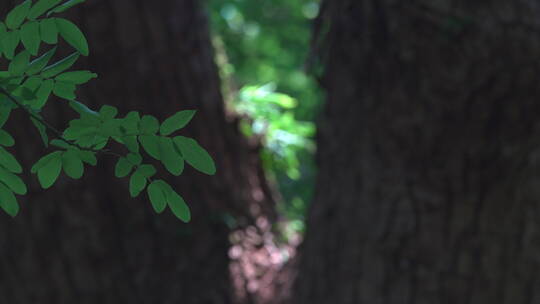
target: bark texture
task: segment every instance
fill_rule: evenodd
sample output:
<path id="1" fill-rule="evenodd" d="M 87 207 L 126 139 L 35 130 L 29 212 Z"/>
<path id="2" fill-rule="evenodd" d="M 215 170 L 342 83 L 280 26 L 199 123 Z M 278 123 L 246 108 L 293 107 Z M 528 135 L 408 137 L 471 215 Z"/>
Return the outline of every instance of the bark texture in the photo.
<path id="1" fill-rule="evenodd" d="M 316 49 L 324 60 L 325 72 L 322 80 L 328 94 L 326 107 L 319 128 L 318 148 L 319 174 L 315 199 L 310 214 L 292 304 L 433 304 L 454 303 L 527 304 L 540 303 L 540 258 L 539 193 L 537 164 L 540 120 L 540 38 L 538 34 L 540 9 L 536 1 L 464 1 L 326 0 L 317 26 L 323 47 Z"/>
<path id="2" fill-rule="evenodd" d="M 28 173 L 25 178 L 33 183 L 30 195 L 21 199 L 22 211 L 14 221 L 0 213 L 0 303 L 231 303 L 233 294 L 229 275 L 228 241 L 231 219 L 246 223 L 264 213 L 269 204 L 268 194 L 256 151 L 237 131 L 235 119 L 227 117 L 220 92 L 220 86 L 209 37 L 207 21 L 198 0 L 165 0 L 155 1 L 133 0 L 90 0 L 69 14 L 86 34 L 91 46 L 91 54 L 83 65 L 101 75 L 79 94 L 79 99 L 95 109 L 106 103 L 117 106 L 122 113 L 137 110 L 163 118 L 181 109 L 198 109 L 198 114 L 184 134 L 194 137 L 214 156 L 219 172 L 215 177 L 204 176 L 188 168 L 181 178 L 167 177 L 192 208 L 193 222 L 184 225 L 167 212 L 160 216 L 155 215 L 145 194 L 138 199 L 130 199 L 126 180 L 114 179 L 114 159 L 102 158 L 97 168 L 90 168 L 82 181 L 75 181 L 62 177 L 52 190 L 40 191 L 35 178 Z M 23 115 L 12 118 L 10 127 L 19 140 L 15 150 L 18 157 L 25 160 L 27 168 L 45 152 L 39 144 L 39 137 L 33 128 L 21 128 Z M 72 114 L 71 110 L 59 100 L 50 100 L 51 106 L 44 116 L 61 126 Z M 3 15 L 16 1 L 2 1 L 0 9 Z"/>

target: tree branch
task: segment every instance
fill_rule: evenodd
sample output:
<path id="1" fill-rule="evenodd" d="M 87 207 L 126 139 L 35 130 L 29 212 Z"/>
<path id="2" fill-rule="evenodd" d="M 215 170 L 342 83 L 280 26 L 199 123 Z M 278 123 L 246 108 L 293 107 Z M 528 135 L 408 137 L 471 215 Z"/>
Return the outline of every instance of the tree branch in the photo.
<path id="1" fill-rule="evenodd" d="M 102 153 L 108 155 L 114 156 L 120 158 L 125 157 L 115 152 L 105 149 L 98 150 L 91 148 L 86 148 L 81 146 L 74 142 L 64 138 L 62 133 L 57 129 L 38 115 L 37 115 L 30 109 L 25 105 L 20 102 L 9 92 L 4 88 L 0 85 L 0 94 L 7 96 L 9 100 L 22 109 L 32 118 L 36 120 L 45 126 L 47 130 L 48 130 L 55 134 L 58 139 L 68 144 L 81 150 L 88 151 L 96 153 Z M 128 160 L 137 170 L 140 166 L 140 165 L 132 163 Z M 149 177 L 145 177 L 148 183 L 152 183 L 152 179 Z"/>
<path id="2" fill-rule="evenodd" d="M 46 129 L 55 134 L 56 138 L 70 145 L 79 149 L 96 153 L 100 153 L 107 152 L 106 150 L 98 150 L 91 148 L 86 148 L 81 146 L 74 142 L 64 138 L 62 132 L 61 132 L 41 117 L 35 113 L 25 105 L 20 102 L 8 91 L 4 87 L 0 86 L 0 93 L 8 97 L 9 100 L 22 109 L 32 118 L 40 123 L 46 127 Z"/>

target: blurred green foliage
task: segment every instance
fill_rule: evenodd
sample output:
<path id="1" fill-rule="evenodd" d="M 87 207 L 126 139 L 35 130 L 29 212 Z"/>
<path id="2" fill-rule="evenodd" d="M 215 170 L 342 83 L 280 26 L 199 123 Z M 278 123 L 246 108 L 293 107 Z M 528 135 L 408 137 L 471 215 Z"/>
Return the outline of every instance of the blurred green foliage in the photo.
<path id="1" fill-rule="evenodd" d="M 209 8 L 217 53 L 217 59 L 224 82 L 224 94 L 234 109 L 246 118 L 241 127 L 245 134 L 262 137 L 265 148 L 261 154 L 268 177 L 276 181 L 282 198 L 279 209 L 290 222 L 292 231 L 302 231 L 305 212 L 312 195 L 316 169 L 313 158 L 315 148 L 313 138 L 315 131 L 314 122 L 323 97 L 315 80 L 303 70 L 309 52 L 312 20 L 317 16 L 319 8 L 318 0 L 209 0 Z"/>

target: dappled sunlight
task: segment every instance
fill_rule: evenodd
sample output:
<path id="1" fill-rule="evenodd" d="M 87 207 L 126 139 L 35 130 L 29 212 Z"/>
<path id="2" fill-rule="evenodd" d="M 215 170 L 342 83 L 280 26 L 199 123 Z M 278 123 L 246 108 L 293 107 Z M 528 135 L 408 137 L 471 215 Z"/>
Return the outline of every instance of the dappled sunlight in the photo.
<path id="1" fill-rule="evenodd" d="M 311 32 L 310 23 L 318 13 L 319 7 L 318 1 L 301 0 L 297 1 L 231 1 L 215 0 L 210 2 L 215 47 L 217 51 L 216 60 L 220 69 L 223 83 L 223 93 L 231 110 L 240 116 L 239 129 L 244 135 L 262 143 L 260 154 L 267 178 L 271 182 L 278 215 L 277 221 L 271 222 L 265 218 L 259 218 L 256 224 L 236 231 L 231 236 L 231 273 L 238 299 L 255 299 L 255 303 L 271 303 L 278 300 L 282 291 L 287 290 L 292 281 L 291 262 L 296 255 L 296 247 L 300 243 L 305 226 L 305 213 L 313 191 L 316 168 L 314 163 L 315 143 L 315 120 L 322 98 L 314 77 L 305 70 Z"/>
<path id="2" fill-rule="evenodd" d="M 323 97 L 314 78 L 305 69 L 310 40 L 312 19 L 318 14 L 319 2 L 310 0 L 288 1 L 283 0 L 257 2 L 244 0 L 239 1 L 210 0 L 210 11 L 217 52 L 216 59 L 219 66 L 224 84 L 223 91 L 229 105 L 235 112 L 241 115 L 240 128 L 247 137 L 254 137 L 263 143 L 261 154 L 267 177 L 276 184 L 277 197 L 280 215 L 291 223 L 286 230 L 303 229 L 304 213 L 311 198 L 316 168 L 314 164 L 315 142 L 314 144 L 315 126 L 314 122 Z"/>
<path id="3" fill-rule="evenodd" d="M 286 296 L 294 275 L 290 262 L 296 257 L 296 248 L 300 241 L 300 237 L 290 239 L 289 243 L 277 241 L 275 231 L 271 230 L 271 225 L 266 218 L 259 217 L 255 225 L 233 232 L 230 237 L 232 245 L 229 252 L 231 276 L 235 289 L 235 297 L 240 301 L 251 299 L 256 303 L 277 303 Z"/>

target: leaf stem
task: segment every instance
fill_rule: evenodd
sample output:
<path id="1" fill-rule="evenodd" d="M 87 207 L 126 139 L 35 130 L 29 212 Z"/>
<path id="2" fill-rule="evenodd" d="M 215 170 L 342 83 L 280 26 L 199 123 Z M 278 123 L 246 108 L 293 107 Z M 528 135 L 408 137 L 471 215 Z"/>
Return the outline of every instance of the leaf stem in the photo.
<path id="1" fill-rule="evenodd" d="M 37 121 L 43 125 L 48 130 L 53 133 L 60 140 L 70 145 L 79 149 L 96 153 L 102 153 L 107 151 L 105 150 L 95 150 L 97 149 L 83 147 L 74 142 L 64 138 L 62 132 L 61 132 L 30 109 L 25 105 L 20 102 L 8 91 L 4 87 L 0 86 L 0 93 L 8 97 L 9 100 L 24 111 L 33 119 Z"/>
<path id="2" fill-rule="evenodd" d="M 63 137 L 63 134 L 57 129 L 45 120 L 40 116 L 35 113 L 25 105 L 18 101 L 16 97 L 14 96 L 2 86 L 0 86 L 0 93 L 8 97 L 8 99 L 12 102 L 17 106 L 25 111 L 32 119 L 36 120 L 40 123 L 46 127 L 46 129 L 55 134 L 56 137 L 67 144 L 82 150 L 114 156 L 118 158 L 125 157 L 115 152 L 105 149 L 98 150 L 96 149 L 83 147 L 74 142 Z M 151 177 L 145 177 L 148 183 L 153 183 Z M 136 171 L 140 167 L 140 163 L 139 165 L 132 163 Z M 130 163 L 132 162 L 128 160 Z"/>

